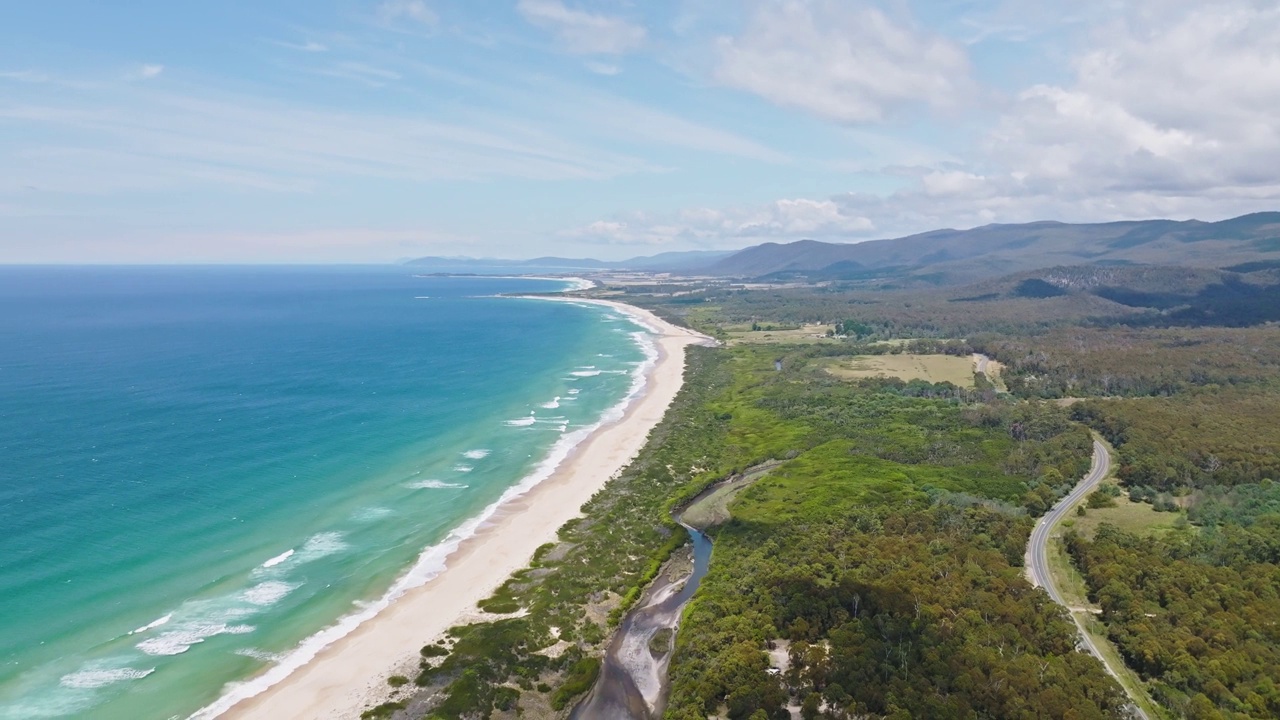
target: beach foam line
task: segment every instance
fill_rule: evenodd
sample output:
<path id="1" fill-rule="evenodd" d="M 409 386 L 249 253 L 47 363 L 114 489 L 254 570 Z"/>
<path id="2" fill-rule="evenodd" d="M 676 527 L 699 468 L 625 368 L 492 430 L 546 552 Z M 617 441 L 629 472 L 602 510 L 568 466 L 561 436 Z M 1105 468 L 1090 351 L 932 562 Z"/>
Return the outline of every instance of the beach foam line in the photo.
<path id="1" fill-rule="evenodd" d="M 570 372 L 570 374 L 575 377 L 591 377 L 600 375 L 604 371 L 596 370 L 581 370 L 577 371 Z"/>
<path id="2" fill-rule="evenodd" d="M 628 392 L 619 402 L 606 410 L 594 424 L 563 433 L 536 467 L 479 513 L 452 530 L 442 541 L 425 549 L 411 567 L 397 579 L 382 596 L 309 637 L 277 663 L 250 680 L 228 684 L 218 699 L 190 716 L 189 720 L 210 720 L 224 713 L 240 702 L 255 697 L 287 678 L 316 657 L 321 651 L 345 637 L 369 620 L 375 617 L 411 589 L 421 587 L 447 570 L 447 559 L 468 539 L 472 537 L 504 506 L 551 477 L 577 446 L 602 427 L 618 422 L 644 390 L 648 371 L 659 359 L 656 333 L 636 332 L 631 335 L 645 355 L 644 364 L 635 368 Z"/>
<path id="3" fill-rule="evenodd" d="M 529 416 L 523 418 L 505 421 L 504 425 L 515 427 L 524 427 L 532 425 L 537 421 L 532 412 Z"/>
<path id="4" fill-rule="evenodd" d="M 164 625 L 172 620 L 173 614 L 169 613 L 155 620 L 128 633 L 130 635 L 143 633 L 154 629 Z"/>
<path id="5" fill-rule="evenodd" d="M 287 560 L 295 554 L 295 549 L 290 549 L 263 562 L 260 567 L 263 568 L 270 568 L 279 565 Z"/>
<path id="6" fill-rule="evenodd" d="M 561 397 L 557 396 L 551 401 L 542 404 L 541 407 L 547 409 L 556 409 L 560 407 Z"/>

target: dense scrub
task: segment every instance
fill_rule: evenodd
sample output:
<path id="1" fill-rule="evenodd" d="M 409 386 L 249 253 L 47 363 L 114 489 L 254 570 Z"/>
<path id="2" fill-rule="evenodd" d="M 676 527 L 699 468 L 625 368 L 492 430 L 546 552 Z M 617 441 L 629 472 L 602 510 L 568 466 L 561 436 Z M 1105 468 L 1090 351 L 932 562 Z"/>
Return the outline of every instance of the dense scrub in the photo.
<path id="1" fill-rule="evenodd" d="M 1093 658 L 1075 651 L 1075 629 L 1043 593 L 1030 587 L 1014 564 L 1020 559 L 1031 521 L 978 506 L 928 505 L 927 501 L 874 505 L 869 511 L 845 502 L 816 511 L 817 503 L 806 503 L 805 520 L 778 519 L 766 504 L 747 496 L 735 510 L 744 515 L 718 533 L 716 564 L 689 612 L 678 640 L 670 718 L 700 720 L 723 704 L 730 717 L 780 717 L 779 708 L 788 697 L 819 695 L 824 717 L 957 718 L 1119 718 L 1124 696 Z M 765 676 L 764 644 L 777 638 L 791 640 L 792 669 L 786 676 Z M 871 488 L 865 493 L 839 496 L 865 502 L 883 491 Z M 795 483 L 793 489 L 802 493 L 806 484 Z M 868 475 L 868 486 L 882 482 Z"/>
<path id="2" fill-rule="evenodd" d="M 1092 596 L 1101 606 L 1109 635 L 1133 669 L 1152 682 L 1153 694 L 1159 703 L 1192 720 L 1280 717 L 1280 564 L 1280 522 L 1274 483 L 1267 488 L 1256 486 L 1251 491 L 1267 490 L 1272 497 L 1269 514 L 1252 516 L 1247 527 L 1235 519 L 1197 533 L 1186 532 L 1143 539 L 1103 524 L 1092 542 L 1071 536 L 1067 549 L 1084 574 Z"/>
<path id="3" fill-rule="evenodd" d="M 1205 373 L 1215 373 L 1235 362 L 1250 377 L 1229 387 L 1192 387 L 1169 397 L 1096 400 L 1074 406 L 1074 416 L 1100 430 L 1116 447 L 1117 473 L 1132 499 L 1155 502 L 1157 509 L 1176 512 L 1186 508 L 1181 530 L 1142 538 L 1103 524 L 1092 541 L 1070 537 L 1067 549 L 1083 574 L 1091 597 L 1100 604 L 1108 633 L 1129 665 L 1149 682 L 1156 700 L 1182 717 L 1195 718 L 1280 718 L 1280 486 L 1272 480 L 1280 477 L 1280 395 L 1271 376 L 1275 368 L 1260 360 L 1250 367 L 1246 359 L 1277 352 L 1276 347 L 1259 348 L 1257 331 L 1223 331 L 1218 340 L 1184 358 L 1172 353 L 1169 365 L 1203 363 Z"/>
<path id="4" fill-rule="evenodd" d="M 1117 448 L 1118 477 L 1131 488 L 1147 487 L 1159 492 L 1185 493 L 1188 489 L 1255 483 L 1266 478 L 1280 478 L 1280 391 L 1260 388 L 1204 391 L 1168 398 L 1093 401 L 1073 407 L 1075 416 L 1099 430 Z"/>
<path id="5" fill-rule="evenodd" d="M 671 298 L 639 297 L 635 300 L 669 317 L 685 318 L 687 322 L 711 333 L 726 325 L 750 323 L 757 321 L 797 325 L 805 323 L 849 323 L 858 330 L 853 334 L 860 339 L 883 340 L 899 338 L 958 338 L 986 332 L 1025 334 L 1090 318 L 1126 319 L 1142 311 L 1095 296 L 1076 294 L 1047 298 L 1005 298 L 997 302 L 957 302 L 954 291 L 932 290 L 883 290 L 847 289 L 838 287 L 765 290 L 745 290 L 713 287 L 696 294 Z"/>
<path id="6" fill-rule="evenodd" d="M 1010 390 L 1019 396 L 1049 398 L 1099 396 L 1166 396 L 1205 386 L 1249 386 L 1280 377 L 1280 325 L 1270 324 L 1247 329 L 1201 328 L 1150 329 L 1069 327 L 1029 336 L 981 336 L 970 341 L 974 346 L 1005 365 L 1004 378 Z"/>

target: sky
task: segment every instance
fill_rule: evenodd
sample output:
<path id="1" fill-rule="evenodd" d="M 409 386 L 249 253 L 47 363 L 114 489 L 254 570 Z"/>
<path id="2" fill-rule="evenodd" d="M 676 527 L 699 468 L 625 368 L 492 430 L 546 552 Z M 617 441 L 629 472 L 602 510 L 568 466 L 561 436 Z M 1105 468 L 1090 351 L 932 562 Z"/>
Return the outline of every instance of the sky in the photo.
<path id="1" fill-rule="evenodd" d="M 1049 220 L 1076 222 L 1154 218 L 1215 220 L 1280 207 L 1280 3 L 1251 0 L 885 0 L 130 0 L 49 0 L 0 6 L 0 263 L 272 263 L 385 262 L 426 255 L 523 258 L 547 255 L 617 259 L 669 251 L 728 249 L 807 238 L 852 243 L 948 227 Z"/>

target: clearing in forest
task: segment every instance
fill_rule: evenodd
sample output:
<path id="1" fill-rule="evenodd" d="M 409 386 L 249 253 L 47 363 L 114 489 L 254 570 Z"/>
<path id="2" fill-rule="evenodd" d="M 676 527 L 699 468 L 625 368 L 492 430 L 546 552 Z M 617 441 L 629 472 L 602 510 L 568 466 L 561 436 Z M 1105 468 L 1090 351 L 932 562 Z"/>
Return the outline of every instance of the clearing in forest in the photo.
<path id="1" fill-rule="evenodd" d="M 968 357 L 959 357 L 944 355 L 887 354 L 885 355 L 862 356 L 836 362 L 827 367 L 827 371 L 843 379 L 859 379 L 877 377 L 896 377 L 906 381 L 918 379 L 933 383 L 949 382 L 961 387 L 974 388 L 974 362 Z"/>
<path id="2" fill-rule="evenodd" d="M 757 325 L 753 331 L 751 324 L 726 326 L 729 346 L 747 343 L 756 344 L 805 344 L 837 341 L 825 335 L 832 326 L 820 324 L 804 325 L 798 327 L 777 325 Z"/>
<path id="3" fill-rule="evenodd" d="M 1098 527 L 1103 523 L 1112 524 L 1127 532 L 1139 535 L 1151 535 L 1175 529 L 1177 520 L 1185 515 L 1175 512 L 1157 512 L 1151 504 L 1130 501 L 1127 496 L 1115 497 L 1116 507 L 1088 509 L 1085 516 L 1070 515 L 1062 524 L 1064 528 L 1073 529 L 1086 538 L 1093 538 Z"/>

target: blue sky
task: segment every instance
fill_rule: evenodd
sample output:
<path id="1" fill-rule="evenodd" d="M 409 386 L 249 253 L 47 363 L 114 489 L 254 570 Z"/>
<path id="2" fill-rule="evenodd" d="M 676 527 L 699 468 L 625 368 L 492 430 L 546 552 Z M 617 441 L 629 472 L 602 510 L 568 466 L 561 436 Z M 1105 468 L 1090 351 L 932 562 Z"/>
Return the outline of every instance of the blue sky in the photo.
<path id="1" fill-rule="evenodd" d="M 111 3 L 55 0 L 8 4 L 0 13 L 0 262 L 366 262 L 433 254 L 520 257 L 554 254 L 612 259 L 673 250 L 722 249 L 808 237 L 850 243 L 932 229 L 1045 219 L 1087 221 L 1158 217 L 1215 219 L 1278 206 L 1280 156 L 1280 43 L 1280 9 L 1270 2 L 974 0 L 860 2 L 853 0 L 331 0 Z"/>

